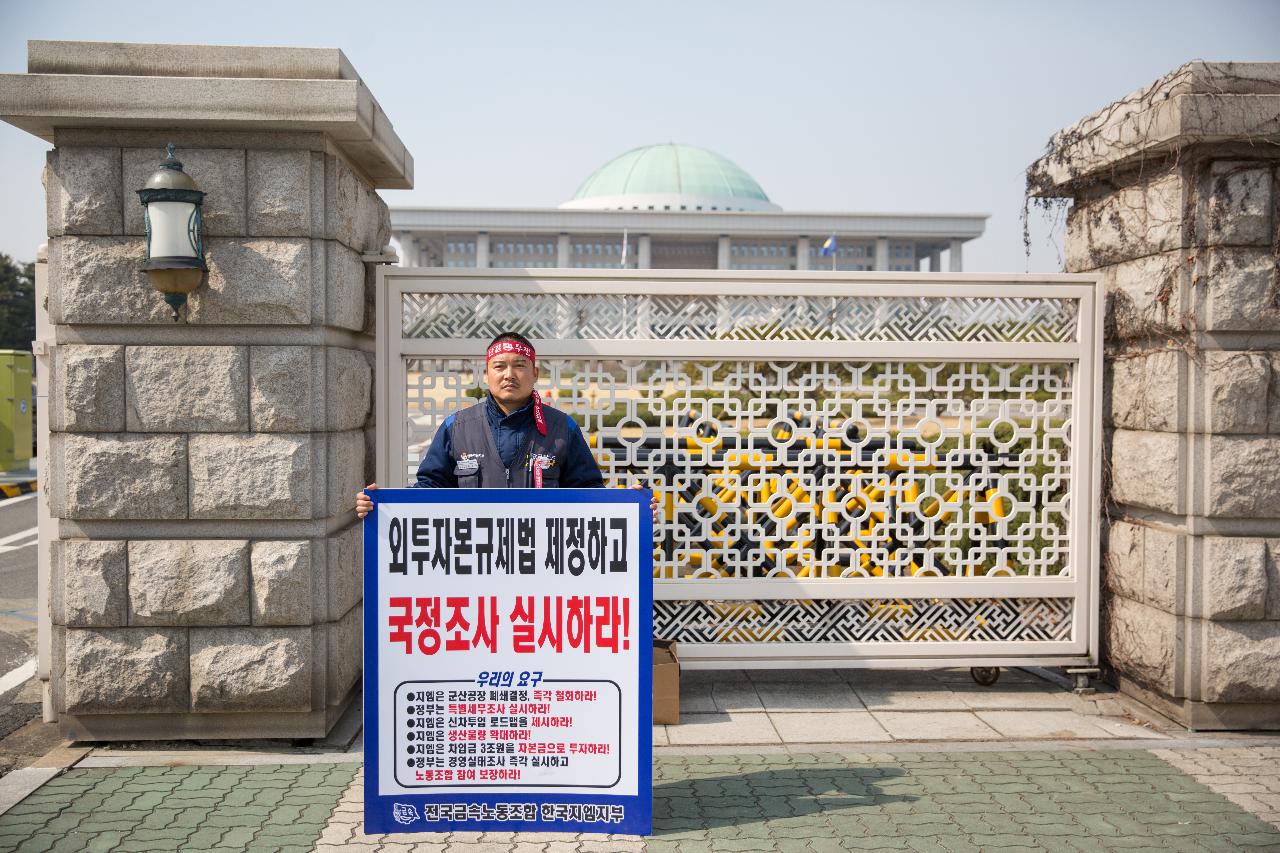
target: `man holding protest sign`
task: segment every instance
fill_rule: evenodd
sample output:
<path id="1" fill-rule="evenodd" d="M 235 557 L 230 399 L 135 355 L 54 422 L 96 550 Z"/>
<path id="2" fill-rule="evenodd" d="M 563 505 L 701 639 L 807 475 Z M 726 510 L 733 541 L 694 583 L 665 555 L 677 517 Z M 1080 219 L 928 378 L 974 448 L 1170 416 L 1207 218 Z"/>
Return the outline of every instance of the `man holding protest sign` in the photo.
<path id="1" fill-rule="evenodd" d="M 420 463 L 413 487 L 423 488 L 602 488 L 602 475 L 578 425 L 568 416 L 543 404 L 534 389 L 539 374 L 533 345 L 521 334 L 506 331 L 493 339 L 487 350 L 484 377 L 490 393 L 484 401 L 447 417 Z M 357 517 L 364 518 L 374 505 L 365 491 L 378 488 L 372 483 L 356 496 Z M 650 506 L 656 514 L 658 500 L 655 496 Z"/>
<path id="2" fill-rule="evenodd" d="M 570 417 L 543 404 L 534 388 L 538 375 L 535 350 L 525 337 L 507 332 L 491 341 L 486 358 L 487 399 L 447 417 L 419 465 L 414 489 L 377 489 L 373 483 L 358 495 L 356 508 L 364 523 L 365 768 L 364 832 L 536 831 L 648 834 L 652 827 L 652 525 L 643 508 L 656 512 L 656 501 L 630 490 L 603 489 L 603 478 L 579 427 Z"/>

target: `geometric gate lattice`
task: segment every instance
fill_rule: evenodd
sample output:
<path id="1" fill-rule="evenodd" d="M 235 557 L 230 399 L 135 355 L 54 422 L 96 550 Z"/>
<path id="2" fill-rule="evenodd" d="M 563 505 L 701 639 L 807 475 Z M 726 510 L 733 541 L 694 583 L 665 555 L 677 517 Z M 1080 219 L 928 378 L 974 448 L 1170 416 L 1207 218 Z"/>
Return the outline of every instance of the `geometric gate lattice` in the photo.
<path id="1" fill-rule="evenodd" d="M 545 358 L 540 363 L 552 404 L 578 419 L 610 484 L 644 483 L 662 495 L 667 510 L 657 532 L 656 578 L 714 578 L 926 576 L 1059 576 L 1068 572 L 1072 393 L 1070 367 L 1060 364 L 794 363 L 576 360 Z M 442 418 L 482 393 L 481 361 L 407 360 L 411 450 L 405 469 L 409 476 Z"/>
<path id="2" fill-rule="evenodd" d="M 817 601 L 786 601 L 770 600 L 743 605 L 700 601 L 660 601 L 655 604 L 654 629 L 661 636 L 683 635 L 687 641 L 704 643 L 770 641 L 789 642 L 876 641 L 881 642 L 994 641 L 1035 639 L 1044 641 L 1069 639 L 1071 603 L 1063 599 L 951 599 L 917 600 L 905 599 L 844 601 L 829 599 Z"/>
<path id="3" fill-rule="evenodd" d="M 379 323 L 396 332 L 378 381 L 387 387 L 379 422 L 386 425 L 380 476 L 407 483 L 442 419 L 483 395 L 480 352 L 494 332 L 513 327 L 536 340 L 544 400 L 573 416 L 588 437 L 609 485 L 644 484 L 660 495 L 664 511 L 655 531 L 655 634 L 680 639 L 684 656 L 728 666 L 749 661 L 847 663 L 923 660 L 1078 662 L 1093 656 L 1097 441 L 1096 281 L 1066 276 L 1051 285 L 896 281 L 890 291 L 869 276 L 843 276 L 836 294 L 831 282 L 725 280 L 717 273 L 679 293 L 653 273 L 588 274 L 600 291 L 580 293 L 581 273 L 550 273 L 531 290 L 527 276 L 387 269 L 379 283 Z"/>

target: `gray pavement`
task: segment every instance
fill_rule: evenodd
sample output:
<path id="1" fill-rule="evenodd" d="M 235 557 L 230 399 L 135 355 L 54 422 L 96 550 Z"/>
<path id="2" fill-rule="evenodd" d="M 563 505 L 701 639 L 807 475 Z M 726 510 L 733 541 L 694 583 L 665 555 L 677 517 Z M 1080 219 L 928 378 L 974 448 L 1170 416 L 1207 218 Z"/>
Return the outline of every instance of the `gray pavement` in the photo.
<path id="1" fill-rule="evenodd" d="M 997 684 L 986 688 L 973 682 L 967 669 L 937 670 L 805 670 L 687 671 L 682 674 L 680 725 L 655 727 L 654 745 L 680 747 L 895 743 L 956 741 L 961 742 L 1047 740 L 1159 740 L 1168 737 L 1169 721 L 1102 685 L 1094 695 L 1080 696 L 1032 673 L 1018 669 L 1004 670 Z"/>

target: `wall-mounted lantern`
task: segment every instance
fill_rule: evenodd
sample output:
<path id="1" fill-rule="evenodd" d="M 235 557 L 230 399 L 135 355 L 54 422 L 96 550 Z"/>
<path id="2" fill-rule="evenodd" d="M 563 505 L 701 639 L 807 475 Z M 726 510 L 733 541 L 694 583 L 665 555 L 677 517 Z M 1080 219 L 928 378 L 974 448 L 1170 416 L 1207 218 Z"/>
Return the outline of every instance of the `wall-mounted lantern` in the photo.
<path id="1" fill-rule="evenodd" d="M 154 288 L 163 294 L 165 302 L 173 309 L 175 322 L 179 320 L 179 311 L 186 302 L 187 295 L 198 287 L 207 268 L 203 256 L 203 230 L 201 207 L 204 195 L 194 180 L 183 171 L 183 165 L 174 157 L 174 144 L 167 145 L 167 157 L 147 180 L 144 188 L 137 191 L 144 209 L 147 240 L 147 258 L 143 266 Z"/>

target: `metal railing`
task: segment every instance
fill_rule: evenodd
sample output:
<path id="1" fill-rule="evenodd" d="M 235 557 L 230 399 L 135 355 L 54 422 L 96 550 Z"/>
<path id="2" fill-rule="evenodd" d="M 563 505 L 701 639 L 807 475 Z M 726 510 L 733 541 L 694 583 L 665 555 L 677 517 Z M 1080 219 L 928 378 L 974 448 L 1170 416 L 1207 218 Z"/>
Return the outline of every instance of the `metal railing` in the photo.
<path id="1" fill-rule="evenodd" d="M 646 484 L 662 498 L 662 518 L 655 531 L 655 635 L 679 640 L 683 659 L 696 666 L 840 666 L 1079 664 L 1096 662 L 1102 302 L 1096 277 L 566 270 L 508 271 L 380 268 L 378 283 L 378 482 L 403 486 L 445 416 L 483 397 L 482 350 L 494 333 L 514 328 L 535 340 L 546 401 L 574 416 L 587 435 L 609 485 Z"/>

